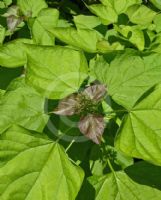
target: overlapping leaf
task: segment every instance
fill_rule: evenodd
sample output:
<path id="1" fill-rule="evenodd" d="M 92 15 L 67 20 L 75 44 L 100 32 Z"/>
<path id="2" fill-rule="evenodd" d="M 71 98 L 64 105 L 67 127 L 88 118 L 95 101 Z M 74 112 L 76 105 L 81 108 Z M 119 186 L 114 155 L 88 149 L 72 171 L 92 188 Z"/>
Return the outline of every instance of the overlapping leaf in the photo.
<path id="1" fill-rule="evenodd" d="M 0 65 L 3 66 L 11 68 L 23 66 L 26 64 L 26 55 L 23 49 L 23 47 L 22 43 L 28 43 L 32 44 L 33 42 L 32 40 L 28 39 L 19 39 L 6 43 L 2 46 L 0 46 Z"/>
<path id="2" fill-rule="evenodd" d="M 57 25 L 59 15 L 59 11 L 55 9 L 47 8 L 48 9 L 43 9 L 39 12 L 38 16 L 35 20 L 32 26 L 32 30 L 33 38 L 36 43 L 36 44 L 49 45 L 54 45 L 54 36 L 47 31 L 53 28 Z"/>
<path id="3" fill-rule="evenodd" d="M 42 46 L 30 45 L 26 45 L 27 59 L 27 68 L 26 79 L 28 83 L 36 88 L 40 91 L 46 96 L 50 98 L 57 99 L 61 99 L 68 95 L 77 91 L 84 80 L 88 76 L 87 71 L 88 73 L 88 68 L 86 60 L 83 53 L 79 51 L 70 48 L 57 46 L 55 47 Z"/>
<path id="4" fill-rule="evenodd" d="M 157 13 L 151 9 L 146 6 L 142 5 L 134 5 L 130 7 L 129 8 L 126 12 L 126 14 L 127 14 L 129 18 L 132 23 L 141 25 L 145 27 L 152 23 L 152 22 L 154 18 Z"/>
<path id="5" fill-rule="evenodd" d="M 3 133 L 0 137 L 0 198 L 3 200 L 25 200 L 32 200 L 39 199 L 50 200 L 57 199 L 75 200 L 77 194 L 79 190 L 82 183 L 84 174 L 81 168 L 75 165 L 70 162 L 68 157 L 63 148 L 58 144 L 54 142 L 47 138 L 44 134 L 32 133 L 20 127 L 14 126 Z"/>
<path id="6" fill-rule="evenodd" d="M 127 9 L 128 8 L 133 5 L 140 4 L 143 2 L 140 0 L 129 0 L 131 1 L 127 0 L 109 0 L 111 1 L 107 0 L 100 0 L 102 3 L 103 4 L 106 6 L 112 5 L 112 6 L 117 13 L 118 14 L 124 13 Z"/>
<path id="7" fill-rule="evenodd" d="M 22 0 L 17 0 L 17 5 L 18 5 L 25 16 L 29 14 L 31 14 L 32 17 L 36 17 L 40 11 L 44 8 L 47 8 L 48 7 L 46 1 L 44 0 L 24 0 L 26 1 Z"/>
<path id="8" fill-rule="evenodd" d="M 42 131 L 46 124 L 48 120 L 48 116 L 44 113 L 44 105 L 45 101 L 44 97 L 43 97 L 32 88 L 28 86 L 24 83 L 24 78 L 20 78 L 11 83 L 11 84 L 6 92 L 1 96 L 0 105 L 0 114 L 1 118 L 0 123 L 0 133 L 1 133 L 13 124 L 18 124 L 23 126 L 32 130 Z"/>
<path id="9" fill-rule="evenodd" d="M 110 66 L 108 66 L 107 62 L 97 62 L 95 67 L 93 69 L 96 78 L 107 85 L 108 91 L 109 93 L 115 101 L 128 109 L 132 107 L 143 93 L 153 86 L 161 81 L 160 77 L 161 75 L 161 59 L 160 54 L 152 54 L 145 56 L 141 57 L 134 51 L 127 51 L 125 52 L 115 57 L 115 58 L 110 64 Z"/>
<path id="10" fill-rule="evenodd" d="M 124 152 L 129 155 L 134 157 L 141 158 L 144 160 L 147 160 L 156 164 L 161 165 L 161 159 L 160 155 L 161 147 L 161 136 L 160 138 L 161 130 L 161 125 L 160 121 L 161 117 L 161 87 L 160 85 L 155 88 L 155 90 L 151 93 L 147 97 L 140 101 L 137 105 L 133 107 L 129 113 L 125 116 L 123 123 L 119 131 L 118 135 L 116 139 L 116 146 Z"/>
<path id="11" fill-rule="evenodd" d="M 150 199 L 157 200 L 160 198 L 161 192 L 161 191 L 146 185 L 143 185 L 139 184 L 128 177 L 126 173 L 122 171 L 118 171 L 120 172 L 111 173 L 105 176 L 99 178 L 97 177 L 92 177 L 89 179 L 91 184 L 94 186 L 96 192 L 95 197 L 96 200 L 113 200 L 117 199 L 119 200 L 123 200 L 127 199 L 127 197 L 131 200 L 145 200 Z"/>
<path id="12" fill-rule="evenodd" d="M 55 37 L 64 42 L 68 44 L 88 52 L 94 53 L 92 52 L 97 52 L 97 42 L 101 40 L 104 37 L 96 31 L 95 30 L 87 29 L 76 29 L 72 27 L 67 27 L 65 28 L 55 28 L 50 30 L 50 34 L 51 32 Z"/>

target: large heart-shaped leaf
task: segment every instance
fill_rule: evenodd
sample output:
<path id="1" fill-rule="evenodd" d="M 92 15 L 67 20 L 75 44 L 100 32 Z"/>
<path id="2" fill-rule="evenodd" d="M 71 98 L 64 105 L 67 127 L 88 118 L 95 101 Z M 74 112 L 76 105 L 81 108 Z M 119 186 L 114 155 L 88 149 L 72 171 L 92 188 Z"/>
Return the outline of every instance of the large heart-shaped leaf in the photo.
<path id="1" fill-rule="evenodd" d="M 134 51 L 127 51 L 122 54 L 118 54 L 115 58 L 110 64 L 110 67 L 107 62 L 103 61 L 96 62 L 96 66 L 92 66 L 92 74 L 95 74 L 95 77 L 103 83 L 107 84 L 108 92 L 117 103 L 120 104 L 129 110 L 133 106 L 142 94 L 150 88 L 161 81 L 160 76 L 161 78 L 161 58 L 160 54 L 152 54 L 145 56 L 141 57 Z"/>
<path id="2" fill-rule="evenodd" d="M 12 82 L 7 91 L 1 96 L 0 105 L 0 114 L 1 118 L 0 123 L 0 133 L 1 133 L 13 124 L 13 123 L 21 125 L 32 130 L 42 131 L 48 120 L 48 116 L 44 112 L 44 105 L 45 99 L 37 92 L 32 88 L 28 86 L 24 83 L 24 78 L 20 78 Z"/>
<path id="3" fill-rule="evenodd" d="M 161 130 L 161 125 L 160 121 L 161 117 L 161 85 L 160 85 L 155 88 L 155 89 L 151 94 L 142 100 L 135 106 L 133 107 L 125 117 L 115 142 L 117 148 L 121 150 L 125 153 L 133 157 L 141 158 L 145 160 L 147 160 L 156 164 L 161 165 L 161 159 L 160 155 L 161 151 L 161 136 L 160 138 Z"/>
<path id="4" fill-rule="evenodd" d="M 147 185 L 138 184 L 138 183 L 133 181 L 130 177 L 128 177 L 126 173 L 122 171 L 118 171 L 120 172 L 111 173 L 105 176 L 99 178 L 97 177 L 92 177 L 89 179 L 90 183 L 94 186 L 96 192 L 95 196 L 95 200 L 117 200 L 115 199 L 122 200 L 126 200 L 127 198 L 131 200 L 145 200 L 150 199 L 157 200 L 160 198 L 161 192 L 161 191 Z"/>
<path id="5" fill-rule="evenodd" d="M 50 98 L 57 99 L 66 97 L 68 95 L 77 91 L 84 80 L 87 77 L 88 67 L 85 56 L 82 52 L 65 47 L 56 46 L 56 47 L 41 46 L 31 45 L 26 45 L 27 58 L 28 58 L 27 64 L 27 68 L 26 79 L 28 83 L 36 88 L 46 96 Z"/>
<path id="6" fill-rule="evenodd" d="M 79 190 L 82 183 L 84 174 L 82 169 L 75 165 L 70 162 L 68 157 L 64 150 L 59 144 L 54 142 L 47 138 L 44 134 L 32 133 L 20 127 L 14 126 L 3 133 L 0 137 L 0 200 L 37 200 L 35 199 L 44 200 L 58 200 L 62 199 L 69 200 L 75 200 L 77 194 Z"/>

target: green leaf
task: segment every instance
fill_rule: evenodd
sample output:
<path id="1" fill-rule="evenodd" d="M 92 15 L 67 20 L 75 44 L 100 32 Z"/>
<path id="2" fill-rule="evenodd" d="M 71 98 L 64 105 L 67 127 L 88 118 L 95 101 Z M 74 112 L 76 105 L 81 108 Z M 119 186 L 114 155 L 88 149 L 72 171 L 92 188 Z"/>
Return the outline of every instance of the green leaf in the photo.
<path id="1" fill-rule="evenodd" d="M 54 142 L 47 138 L 44 134 L 32 133 L 20 127 L 14 126 L 3 133 L 0 137 L 0 156 L 1 160 L 0 177 L 0 198 L 3 200 L 33 200 L 38 199 L 59 200 L 57 199 L 74 200 L 78 192 L 82 183 L 84 175 L 83 170 L 79 167 L 75 165 L 70 162 L 68 157 L 64 150 L 59 144 Z"/>
<path id="2" fill-rule="evenodd" d="M 3 96 L 5 92 L 5 90 L 0 89 L 0 103 L 1 101 Z"/>
<path id="3" fill-rule="evenodd" d="M 93 80 L 98 79 L 102 82 L 105 83 L 106 83 L 106 79 L 105 74 L 107 74 L 109 69 L 109 65 L 110 66 L 108 62 L 105 60 L 103 56 L 98 55 L 96 59 L 95 58 L 90 60 L 90 76 L 91 76 Z"/>
<path id="4" fill-rule="evenodd" d="M 32 43 L 32 40 L 28 39 L 18 39 L 10 42 L 6 43 L 2 46 L 0 46 L 0 65 L 6 67 L 13 68 L 17 67 L 24 66 L 26 62 L 26 55 L 23 49 L 23 47 L 22 43 Z"/>
<path id="5" fill-rule="evenodd" d="M 55 37 L 64 42 L 77 48 L 82 49 L 85 51 L 90 52 L 92 53 L 97 51 L 97 42 L 103 38 L 103 36 L 96 31 L 95 30 L 87 29 L 76 29 L 72 27 L 68 27 L 64 28 L 55 28 L 50 30 L 50 31 Z"/>
<path id="6" fill-rule="evenodd" d="M 1 133 L 13 124 L 18 124 L 32 130 L 42 131 L 48 120 L 48 115 L 44 114 L 44 103 L 45 99 L 38 93 L 32 88 L 28 86 L 24 83 L 24 78 L 18 78 L 10 84 L 8 89 L 3 96 L 0 103 L 0 114 L 1 118 L 0 123 L 0 133 Z"/>
<path id="7" fill-rule="evenodd" d="M 87 28 L 91 29 L 96 27 L 97 26 L 101 24 L 101 22 L 99 18 L 95 16 L 94 16 L 78 15 L 76 16 L 74 16 L 74 22 L 77 28 L 84 29 L 82 28 Z"/>
<path id="8" fill-rule="evenodd" d="M 156 30 L 157 32 L 161 32 L 161 14 L 157 14 L 159 15 L 156 15 L 154 19 L 154 23 L 156 26 Z"/>
<path id="9" fill-rule="evenodd" d="M 145 41 L 144 38 L 144 34 L 142 30 L 141 30 L 136 26 L 129 26 L 122 25 L 118 26 L 115 26 L 115 29 L 125 37 L 132 43 L 140 50 L 142 50 L 140 51 L 144 50 Z"/>
<path id="10" fill-rule="evenodd" d="M 123 106 L 128 109 L 129 109 L 133 106 L 143 93 L 156 84 L 161 82 L 160 78 L 161 74 L 161 58 L 160 54 L 152 54 L 142 57 L 141 57 L 134 51 L 127 51 L 122 54 L 118 54 L 115 58 L 110 64 L 110 67 L 108 67 L 108 64 L 104 64 L 104 67 L 101 67 L 102 63 L 97 62 L 96 66 L 93 69 L 93 73 L 97 79 L 101 81 L 102 83 L 107 84 L 108 92 L 117 103 Z"/>
<path id="11" fill-rule="evenodd" d="M 111 173 L 99 178 L 94 176 L 89 178 L 89 182 L 92 184 L 95 189 L 96 193 L 95 196 L 95 200 L 116 200 L 114 199 L 122 200 L 126 200 L 127 198 L 131 200 L 145 200 L 150 199 L 157 200 L 160 198 L 161 192 L 161 191 L 149 186 L 145 185 L 137 184 L 139 183 L 135 182 L 131 179 L 127 175 L 124 171 L 121 171 L 117 172 Z"/>
<path id="12" fill-rule="evenodd" d="M 155 7 L 161 10 L 161 1 L 159 0 L 149 0 Z"/>
<path id="13" fill-rule="evenodd" d="M 161 85 L 157 86 L 153 92 L 152 92 L 132 108 L 129 113 L 125 116 L 117 137 L 115 143 L 117 148 L 118 148 L 122 151 L 128 155 L 146 160 L 152 162 L 156 164 L 161 165 L 160 153 L 161 145 L 161 140 L 160 136 L 161 132 L 161 125 L 160 121 L 161 117 Z"/>
<path id="14" fill-rule="evenodd" d="M 99 52 L 104 53 L 108 53 L 115 50 L 123 50 L 124 48 L 125 47 L 118 42 L 115 42 L 111 44 L 107 41 L 105 40 L 101 40 L 103 41 L 99 41 L 97 44 L 97 48 Z"/>
<path id="15" fill-rule="evenodd" d="M 7 7 L 8 6 L 11 4 L 12 4 L 12 0 L 3 0 L 3 1 Z"/>
<path id="16" fill-rule="evenodd" d="M 6 31 L 4 27 L 0 25 L 0 44 L 2 44 L 5 38 L 5 33 Z"/>
<path id="17" fill-rule="evenodd" d="M 129 18 L 132 23 L 140 25 L 147 26 L 152 23 L 152 22 L 154 18 L 157 13 L 151 9 L 144 5 L 134 5 L 130 7 L 127 10 L 126 14 L 127 14 Z"/>
<path id="18" fill-rule="evenodd" d="M 50 33 L 47 31 L 57 26 L 57 24 L 59 16 L 59 11 L 57 9 L 47 8 L 46 9 L 42 9 L 39 13 L 37 18 L 35 20 L 32 26 L 32 30 L 33 40 L 34 40 L 36 44 L 49 45 L 53 45 L 54 43 L 54 36 Z"/>
<path id="19" fill-rule="evenodd" d="M 44 8 L 47 8 L 48 7 L 46 2 L 44 1 L 46 0 L 24 0 L 26 1 L 22 0 L 17 0 L 17 4 L 20 8 L 24 15 L 26 16 L 30 14 L 31 14 L 32 17 L 36 17 L 40 11 Z"/>
<path id="20" fill-rule="evenodd" d="M 159 166 L 153 165 L 144 161 L 139 161 L 141 162 L 136 162 L 135 164 L 130 166 L 125 169 L 126 174 L 136 182 L 143 185 L 147 185 L 151 187 L 154 187 L 160 190 L 161 190 L 161 182 L 160 178 L 161 172 L 161 167 Z"/>
<path id="21" fill-rule="evenodd" d="M 54 99 L 64 98 L 68 95 L 77 91 L 86 77 L 88 76 L 88 67 L 87 62 L 83 53 L 79 51 L 70 48 L 57 46 L 53 47 L 42 46 L 30 45 L 26 45 L 27 57 L 28 57 L 26 79 L 27 83 L 33 86 L 39 90 L 43 94 L 47 97 Z"/>
<path id="22" fill-rule="evenodd" d="M 105 6 L 101 4 L 92 4 L 94 5 L 87 6 L 89 10 L 97 16 L 100 17 L 101 20 L 104 25 L 106 25 L 117 22 L 118 17 L 116 12 L 113 8 L 113 7 L 109 5 L 110 6 Z"/>
<path id="23" fill-rule="evenodd" d="M 140 0 L 129 0 L 131 1 L 127 0 L 109 0 L 111 1 L 107 0 L 101 0 L 101 1 L 104 5 L 109 6 L 109 2 L 111 4 L 117 13 L 118 14 L 124 13 L 127 9 L 129 7 L 136 4 L 140 4 L 143 2 Z"/>

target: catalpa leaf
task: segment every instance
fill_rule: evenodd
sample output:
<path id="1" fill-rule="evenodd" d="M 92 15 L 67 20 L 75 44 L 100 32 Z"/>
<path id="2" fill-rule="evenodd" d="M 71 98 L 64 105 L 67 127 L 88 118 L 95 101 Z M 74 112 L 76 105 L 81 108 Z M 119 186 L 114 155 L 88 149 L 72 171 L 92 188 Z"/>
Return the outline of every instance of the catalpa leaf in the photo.
<path id="1" fill-rule="evenodd" d="M 98 115 L 94 114 L 89 114 L 86 116 L 81 117 L 80 121 L 78 126 L 79 126 L 80 131 L 87 137 L 93 141 L 94 143 L 99 144 L 100 144 L 101 140 L 101 137 L 103 133 L 105 128 L 105 124 L 103 116 Z"/>
<path id="2" fill-rule="evenodd" d="M 33 133 L 29 132 L 29 131 L 19 127 L 13 126 L 5 132 L 0 136 L 0 162 L 1 166 L 0 171 L 0 198 L 4 200 L 26 200 L 45 199 L 51 200 L 55 199 L 75 200 L 75 199 L 80 188 L 83 180 L 84 174 L 82 169 L 74 164 L 70 162 L 69 158 L 62 147 L 58 143 L 54 142 L 47 138 L 45 134 Z"/>
<path id="3" fill-rule="evenodd" d="M 107 6 L 100 4 L 92 4 L 94 5 L 87 6 L 89 10 L 101 19 L 102 23 L 102 24 L 107 25 L 117 22 L 118 18 L 118 16 L 116 12 L 110 4 Z"/>
<path id="4" fill-rule="evenodd" d="M 58 107 L 52 112 L 59 115 L 65 115 L 69 116 L 74 114 L 76 113 L 76 109 L 78 105 L 79 101 L 78 103 L 78 99 L 77 94 L 72 94 L 63 99 L 59 101 Z"/>
<path id="5" fill-rule="evenodd" d="M 104 176 L 100 177 L 98 177 L 94 176 L 89 178 L 89 181 L 91 184 L 95 189 L 96 194 L 95 195 L 95 200 L 117 200 L 115 199 L 122 200 L 128 199 L 133 200 L 145 200 L 150 199 L 157 200 L 160 198 L 161 192 L 160 190 L 154 188 L 147 185 L 140 184 L 136 182 L 135 182 L 123 171 L 117 171 L 119 172 L 110 173 Z"/>
<path id="6" fill-rule="evenodd" d="M 60 28 L 59 27 L 57 28 L 51 29 L 49 32 L 53 34 L 55 37 L 62 41 L 79 49 L 83 49 L 85 51 L 92 53 L 97 52 L 97 42 L 101 40 L 103 37 L 101 34 L 94 30 L 88 29 L 76 29 L 72 27 Z"/>
<path id="7" fill-rule="evenodd" d="M 160 0 L 149 0 L 155 7 L 161 10 L 161 4 Z"/>
<path id="8" fill-rule="evenodd" d="M 125 37 L 132 43 L 140 50 L 142 50 L 140 51 L 144 50 L 144 49 L 145 42 L 144 35 L 143 31 L 138 28 L 140 27 L 134 26 L 129 26 L 121 25 L 117 27 L 116 25 L 115 28 L 115 29 Z M 129 34 L 131 33 L 131 35 L 129 38 Z"/>
<path id="9" fill-rule="evenodd" d="M 143 99 L 131 109 L 129 113 L 125 116 L 116 138 L 115 144 L 117 148 L 118 148 L 125 153 L 130 156 L 143 159 L 154 163 L 158 165 L 161 165 L 160 151 L 161 145 L 161 140 L 160 136 L 161 132 L 161 125 L 160 121 L 161 117 L 161 85 L 160 85 L 156 87 L 154 91 L 150 93 L 147 97 Z"/>
<path id="10" fill-rule="evenodd" d="M 3 95 L 0 102 L 0 114 L 1 118 L 0 123 L 0 133 L 1 133 L 13 124 L 18 124 L 32 130 L 42 131 L 46 124 L 48 120 L 48 116 L 44 112 L 44 107 L 45 99 L 38 93 L 32 88 L 28 86 L 24 83 L 24 78 L 19 78 L 12 82 L 8 89 Z"/>
<path id="11" fill-rule="evenodd" d="M 44 8 L 47 8 L 48 6 L 45 0 L 36 0 L 38 1 L 32 0 L 17 0 L 17 4 L 20 8 L 20 9 L 26 17 L 29 14 L 31 14 L 32 17 L 36 17 L 40 11 Z"/>
<path id="12" fill-rule="evenodd" d="M 5 38 L 5 34 L 6 30 L 3 26 L 0 25 L 0 44 L 2 44 Z"/>
<path id="13" fill-rule="evenodd" d="M 57 9 L 47 8 L 46 9 L 42 9 L 39 13 L 37 18 L 35 20 L 32 26 L 32 30 L 33 40 L 34 40 L 36 44 L 49 45 L 54 45 L 54 36 L 50 33 L 47 31 L 57 26 L 58 19 L 59 17 L 59 11 Z"/>
<path id="14" fill-rule="evenodd" d="M 127 14 L 129 18 L 132 23 L 141 25 L 146 27 L 147 26 L 152 23 L 152 22 L 154 18 L 157 13 L 151 9 L 144 5 L 134 5 L 130 7 L 129 7 L 126 12 L 126 14 Z"/>
<path id="15" fill-rule="evenodd" d="M 78 30 L 79 28 L 81 29 L 85 28 L 90 29 L 94 28 L 101 24 L 101 21 L 98 17 L 94 16 L 80 15 L 76 15 L 78 16 L 74 16 L 74 22 Z"/>
<path id="16" fill-rule="evenodd" d="M 125 47 L 118 42 L 115 42 L 111 44 L 106 40 L 102 40 L 102 41 L 97 42 L 97 46 L 98 52 L 106 54 L 105 53 L 113 52 L 111 51 L 118 50 L 123 50 L 124 48 Z"/>
<path id="17" fill-rule="evenodd" d="M 88 67 L 86 59 L 83 53 L 79 51 L 70 48 L 58 46 L 52 47 L 46 46 L 26 45 L 27 61 L 27 66 L 26 79 L 27 83 L 38 89 L 41 93 L 47 97 L 54 99 L 61 99 L 78 90 L 84 80 L 88 75 Z"/>
<path id="18" fill-rule="evenodd" d="M 32 44 L 33 42 L 32 40 L 28 39 L 19 39 L 6 43 L 2 46 L 0 46 L 0 65 L 5 67 L 12 68 L 23 66 L 26 64 L 27 60 L 25 52 L 23 48 L 23 43 L 28 43 Z"/>
<path id="19" fill-rule="evenodd" d="M 95 66 L 92 67 L 92 73 L 98 80 L 107 85 L 108 89 L 108 94 L 111 95 L 114 100 L 119 104 L 123 106 L 128 109 L 132 107 L 140 97 L 145 92 L 150 88 L 161 81 L 160 77 L 161 75 L 161 59 L 160 54 L 152 54 L 146 55 L 142 57 L 138 56 L 136 51 L 126 51 L 117 55 L 112 61 L 109 66 L 106 60 L 103 63 L 98 61 Z M 106 56 L 103 57 L 106 58 Z"/>
<path id="20" fill-rule="evenodd" d="M 112 6 L 116 12 L 118 14 L 125 13 L 125 12 L 127 9 L 128 8 L 133 5 L 140 4 L 142 3 L 142 0 L 129 0 L 131 1 L 127 0 L 99 0 L 101 1 L 103 5 L 108 6 Z"/>
<path id="21" fill-rule="evenodd" d="M 161 14 L 157 14 L 154 19 L 155 20 L 153 20 L 156 27 L 155 28 L 157 32 L 161 32 Z"/>

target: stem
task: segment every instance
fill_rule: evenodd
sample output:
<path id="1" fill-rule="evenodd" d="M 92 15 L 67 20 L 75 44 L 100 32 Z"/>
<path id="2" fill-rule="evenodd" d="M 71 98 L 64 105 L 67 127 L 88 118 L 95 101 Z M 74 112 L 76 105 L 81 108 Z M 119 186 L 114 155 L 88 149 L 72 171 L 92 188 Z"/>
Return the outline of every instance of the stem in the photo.
<path id="1" fill-rule="evenodd" d="M 115 170 L 113 168 L 109 159 L 108 158 L 107 162 L 111 171 L 115 174 Z"/>
<path id="2" fill-rule="evenodd" d="M 67 154 L 67 152 L 71 147 L 75 141 L 74 138 L 67 147 L 65 151 Z"/>
<path id="3" fill-rule="evenodd" d="M 130 111 L 124 110 L 112 110 L 114 111 L 104 112 L 104 114 L 117 113 L 124 113 L 125 111 L 125 113 Z"/>

